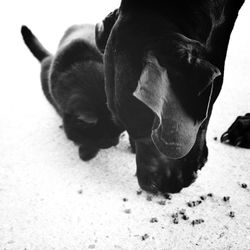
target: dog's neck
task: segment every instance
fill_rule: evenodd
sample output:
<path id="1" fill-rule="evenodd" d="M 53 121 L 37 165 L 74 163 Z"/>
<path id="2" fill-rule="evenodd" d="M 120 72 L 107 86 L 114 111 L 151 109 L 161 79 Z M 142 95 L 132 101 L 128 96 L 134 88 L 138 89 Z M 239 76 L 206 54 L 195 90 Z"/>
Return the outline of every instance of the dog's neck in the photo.
<path id="1" fill-rule="evenodd" d="M 143 1 L 137 0 L 122 0 L 120 8 L 121 13 L 127 14 L 128 13 L 131 15 L 140 16 L 144 15 L 145 16 L 150 15 L 151 19 L 157 19 L 162 18 L 170 24 L 177 27 L 177 29 L 181 30 L 183 34 L 191 38 L 199 41 L 205 43 L 210 31 L 212 26 L 212 22 L 210 17 L 207 8 L 209 8 L 209 0 L 202 0 L 204 1 L 196 0 L 156 0 L 152 1 L 148 0 Z"/>
<path id="2" fill-rule="evenodd" d="M 128 10 L 129 8 L 130 12 L 132 9 L 140 8 L 141 10 L 144 9 L 150 8 L 151 10 L 154 9 L 158 9 L 158 10 L 166 8 L 173 6 L 179 6 L 179 3 L 184 4 L 188 3 L 189 4 L 194 4 L 192 3 L 198 1 L 196 0 L 192 0 L 186 1 L 188 0 L 153 0 L 155 1 L 149 0 L 143 0 L 145 1 L 139 0 L 122 0 L 121 3 L 121 10 Z"/>

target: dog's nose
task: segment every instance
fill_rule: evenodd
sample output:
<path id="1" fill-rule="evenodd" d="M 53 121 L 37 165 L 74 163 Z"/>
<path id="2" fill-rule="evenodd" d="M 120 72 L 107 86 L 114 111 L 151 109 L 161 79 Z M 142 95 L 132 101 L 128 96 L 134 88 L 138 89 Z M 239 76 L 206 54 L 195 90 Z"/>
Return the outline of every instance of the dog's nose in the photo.
<path id="1" fill-rule="evenodd" d="M 145 166 L 142 166 L 138 165 L 137 172 L 138 183 L 142 189 L 151 193 L 177 193 L 181 191 L 181 190 L 184 186 L 188 186 L 192 181 L 189 182 L 184 184 L 184 180 L 182 174 L 182 172 L 178 170 L 177 171 L 169 170 L 168 166 L 166 164 L 165 166 L 165 170 L 164 172 L 162 168 L 160 168 L 155 172 L 153 172 L 149 171 L 149 167 L 144 165 Z"/>
<path id="2" fill-rule="evenodd" d="M 196 180 L 196 172 L 191 170 L 187 171 L 184 171 L 184 167 L 180 166 L 173 168 L 169 167 L 169 165 L 166 161 L 166 164 L 161 165 L 157 171 L 152 173 L 149 169 L 149 167 L 144 165 L 137 165 L 137 174 L 138 182 L 141 188 L 146 191 L 153 193 L 176 193 L 180 192 L 183 188 L 187 187 Z"/>
<path id="3" fill-rule="evenodd" d="M 196 155 L 188 156 L 177 160 L 169 159 L 164 155 L 157 150 L 153 143 L 150 142 L 145 144 L 145 143 L 136 142 L 136 152 L 137 172 L 137 176 L 140 187 L 145 190 L 152 193 L 175 193 L 180 192 L 182 188 L 187 187 L 196 179 L 197 175 L 197 170 L 201 168 L 204 164 L 206 160 L 197 160 Z M 205 159 L 207 154 L 204 154 Z"/>

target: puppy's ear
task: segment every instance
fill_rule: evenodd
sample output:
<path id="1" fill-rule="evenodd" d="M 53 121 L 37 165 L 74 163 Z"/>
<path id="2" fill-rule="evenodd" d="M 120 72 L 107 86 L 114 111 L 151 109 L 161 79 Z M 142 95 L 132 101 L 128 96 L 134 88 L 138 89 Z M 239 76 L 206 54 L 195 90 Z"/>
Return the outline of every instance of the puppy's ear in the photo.
<path id="1" fill-rule="evenodd" d="M 94 125 L 97 124 L 98 120 L 98 119 L 97 115 L 91 112 L 85 111 L 87 112 L 81 112 L 77 115 L 77 119 L 85 123 L 90 125 Z"/>
<path id="2" fill-rule="evenodd" d="M 203 119 L 196 120 L 191 113 L 189 113 L 182 99 L 186 99 L 194 97 L 193 92 L 197 93 L 197 98 L 205 88 L 213 82 L 219 71 L 213 66 L 207 62 L 200 62 L 197 57 L 195 61 L 189 53 L 187 57 L 180 58 L 184 51 L 177 51 L 179 54 L 179 58 L 170 58 L 170 59 L 166 66 L 162 67 L 159 63 L 156 57 L 149 53 L 146 60 L 146 64 L 140 77 L 137 88 L 133 94 L 137 98 L 150 108 L 156 114 L 153 125 L 151 136 L 154 143 L 158 149 L 168 157 L 171 158 L 176 159 L 184 157 L 191 149 L 194 145 L 199 128 L 201 124 L 206 117 L 211 96 L 212 88 L 209 94 L 209 98 L 206 102 Z M 184 92 L 179 88 L 189 89 L 183 84 L 195 84 L 190 86 L 192 94 L 186 93 L 187 97 L 180 92 Z M 200 82 L 202 86 L 196 87 Z M 172 51 L 168 54 L 171 55 Z"/>
<path id="3" fill-rule="evenodd" d="M 90 126 L 94 125 L 98 122 L 98 118 L 97 114 L 93 108 L 89 103 L 85 101 L 85 97 L 78 93 L 72 95 L 70 99 L 68 101 L 64 111 L 72 119 L 76 122 L 80 122 L 85 124 L 86 126 Z"/>

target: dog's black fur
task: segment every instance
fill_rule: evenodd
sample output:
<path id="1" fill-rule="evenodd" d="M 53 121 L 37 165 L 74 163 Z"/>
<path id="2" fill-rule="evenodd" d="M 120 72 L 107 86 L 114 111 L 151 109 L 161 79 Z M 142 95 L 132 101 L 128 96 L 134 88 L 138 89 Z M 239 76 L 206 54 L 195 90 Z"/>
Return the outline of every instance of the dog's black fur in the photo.
<path id="1" fill-rule="evenodd" d="M 153 1 L 127 0 L 122 0 L 119 10 L 112 13 L 100 24 L 96 26 L 96 37 L 98 46 L 101 51 L 105 50 L 104 56 L 105 72 L 105 81 L 108 106 L 117 122 L 122 123 L 135 141 L 136 149 L 137 175 L 140 186 L 144 189 L 151 192 L 177 192 L 191 184 L 194 180 L 198 169 L 201 169 L 207 160 L 208 150 L 206 144 L 206 133 L 213 106 L 220 92 L 223 83 L 224 65 L 230 36 L 239 11 L 245 0 L 157 0 Z"/>
<path id="2" fill-rule="evenodd" d="M 21 30 L 25 43 L 33 54 L 41 63 L 41 76 L 42 88 L 47 100 L 51 103 L 63 120 L 63 126 L 67 137 L 79 146 L 79 156 L 84 160 L 90 160 L 96 155 L 100 148 L 106 148 L 117 144 L 119 140 L 119 136 L 123 129 L 114 124 L 110 112 L 107 107 L 104 86 L 103 57 L 96 47 L 95 42 L 95 25 L 74 25 L 67 30 L 60 42 L 58 50 L 55 55 L 51 55 L 41 44 L 27 27 L 23 26 Z"/>

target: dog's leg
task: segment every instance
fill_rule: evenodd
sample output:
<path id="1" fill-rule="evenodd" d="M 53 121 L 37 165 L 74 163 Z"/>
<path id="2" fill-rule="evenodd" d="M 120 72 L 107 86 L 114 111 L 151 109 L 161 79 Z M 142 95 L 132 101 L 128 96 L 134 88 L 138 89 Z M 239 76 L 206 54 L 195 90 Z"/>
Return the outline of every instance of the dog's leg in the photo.
<path id="1" fill-rule="evenodd" d="M 209 36 L 207 42 L 206 46 L 208 51 L 208 57 L 209 61 L 220 69 L 221 73 L 221 77 L 217 78 L 214 85 L 215 86 L 212 98 L 212 102 L 214 102 L 218 96 L 222 87 L 224 71 L 225 62 L 230 36 L 232 31 L 240 9 L 244 2 L 244 0 L 229 0 L 224 2 L 225 4 L 221 13 L 221 16 L 219 20 L 214 20 L 212 13 L 211 17 L 213 21 L 213 26 Z"/>
<path id="2" fill-rule="evenodd" d="M 215 85 L 215 90 L 213 94 L 212 100 L 216 99 L 220 92 L 223 80 L 224 67 L 226 55 L 230 37 L 232 31 L 240 9 L 244 2 L 244 0 L 234 1 L 236 0 L 229 0 L 225 2 L 225 4 L 221 16 L 221 21 L 217 24 L 215 24 L 207 41 L 208 54 L 210 58 L 211 62 L 218 66 L 222 74 L 221 78 L 216 79 Z M 221 137 L 221 142 L 225 142 L 233 145 L 248 148 L 250 148 L 250 119 L 249 114 L 245 114 L 247 115 L 238 117 L 234 123 L 230 127 Z"/>
<path id="3" fill-rule="evenodd" d="M 229 128 L 221 137 L 221 142 L 227 143 L 232 145 L 241 147 L 246 148 L 250 148 L 250 113 L 248 113 L 244 116 L 239 116 Z"/>

